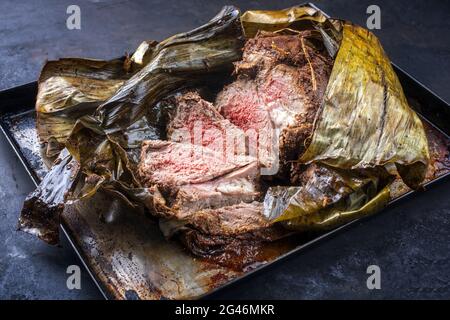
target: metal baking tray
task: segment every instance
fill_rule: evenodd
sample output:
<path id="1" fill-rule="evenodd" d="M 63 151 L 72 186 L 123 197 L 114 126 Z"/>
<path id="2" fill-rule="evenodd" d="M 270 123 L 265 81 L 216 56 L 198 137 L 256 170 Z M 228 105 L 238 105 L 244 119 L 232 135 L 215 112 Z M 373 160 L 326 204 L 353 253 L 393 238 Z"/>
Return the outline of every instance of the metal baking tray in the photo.
<path id="1" fill-rule="evenodd" d="M 356 220 L 328 232 L 317 234 L 299 235 L 283 241 L 267 245 L 259 264 L 248 270 L 238 270 L 218 265 L 212 262 L 193 257 L 176 241 L 167 241 L 162 235 L 157 225 L 143 215 L 130 214 L 125 207 L 116 215 L 108 215 L 108 208 L 96 206 L 96 197 L 90 200 L 66 209 L 62 218 L 61 229 L 105 298 L 112 299 L 191 299 L 208 297 L 212 293 L 236 281 L 242 281 L 253 273 L 265 271 L 272 265 L 291 255 L 298 254 L 318 241 L 322 241 L 355 224 Z M 35 113 L 34 108 L 37 89 L 37 83 L 33 82 L 0 92 L 0 127 L 36 187 L 47 171 L 40 157 L 38 140 L 35 128 Z M 433 136 L 432 143 L 448 150 L 450 143 L 450 105 L 440 98 L 400 68 L 393 64 L 411 106 L 419 113 L 425 124 L 428 132 Z M 394 203 L 415 193 L 398 184 L 394 191 L 394 196 L 386 210 Z M 425 188 L 440 181 L 447 180 L 450 170 L 443 170 L 425 184 Z M 447 152 L 446 159 L 441 159 L 446 165 L 450 163 Z M 119 202 L 112 201 L 110 206 L 122 206 Z M 98 219 L 100 212 L 107 218 L 103 220 Z M 105 196 L 100 194 L 95 197 Z"/>

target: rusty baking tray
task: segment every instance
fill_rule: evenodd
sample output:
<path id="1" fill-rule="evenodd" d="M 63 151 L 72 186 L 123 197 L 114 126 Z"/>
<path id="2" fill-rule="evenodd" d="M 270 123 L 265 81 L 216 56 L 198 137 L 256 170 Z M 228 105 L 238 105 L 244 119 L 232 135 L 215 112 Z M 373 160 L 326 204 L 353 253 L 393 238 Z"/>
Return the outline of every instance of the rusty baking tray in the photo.
<path id="1" fill-rule="evenodd" d="M 69 208 L 64 212 L 61 226 L 62 234 L 66 236 L 99 289 L 106 299 L 188 299 L 208 297 L 212 293 L 236 281 L 242 281 L 252 273 L 260 272 L 294 254 L 298 254 L 318 241 L 322 241 L 355 224 L 357 220 L 353 221 L 331 231 L 319 234 L 299 235 L 277 243 L 269 244 L 261 256 L 259 264 L 248 270 L 235 270 L 193 257 L 176 241 L 166 241 L 156 225 L 143 215 L 129 214 L 128 209 L 119 210 L 120 214 L 108 215 L 109 207 L 96 206 L 96 197 L 90 200 Z M 44 176 L 47 171 L 40 157 L 36 131 L 34 106 L 37 90 L 37 83 L 34 82 L 0 92 L 0 127 L 36 186 Z M 441 152 L 438 161 L 441 169 L 428 178 L 424 188 L 448 178 L 450 170 L 449 148 L 450 144 L 450 105 L 440 98 L 404 71 L 393 64 L 410 104 L 422 116 L 430 142 L 430 148 Z M 385 210 L 389 210 L 390 204 L 415 193 L 397 182 L 393 188 L 393 199 Z M 119 202 L 112 201 L 110 206 L 122 206 Z M 99 213 L 103 214 L 106 218 L 100 222 Z M 105 196 L 100 194 L 95 197 Z"/>

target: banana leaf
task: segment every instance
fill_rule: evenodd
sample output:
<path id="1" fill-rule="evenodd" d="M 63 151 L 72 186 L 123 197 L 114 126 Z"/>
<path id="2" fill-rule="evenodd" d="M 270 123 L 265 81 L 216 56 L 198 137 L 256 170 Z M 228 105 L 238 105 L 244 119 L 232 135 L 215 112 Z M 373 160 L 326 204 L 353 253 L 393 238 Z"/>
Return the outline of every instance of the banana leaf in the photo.
<path id="1" fill-rule="evenodd" d="M 134 73 L 142 68 L 150 61 L 155 48 L 159 42 L 152 40 L 148 41 L 143 41 L 136 50 L 130 58 L 125 60 L 124 66 L 126 71 Z"/>
<path id="2" fill-rule="evenodd" d="M 407 103 L 399 81 L 377 38 L 369 31 L 345 21 L 327 18 L 310 6 L 301 6 L 278 11 L 247 11 L 241 18 L 244 34 L 251 38 L 261 30 L 275 32 L 307 30 L 318 30 L 330 56 L 335 58 L 333 68 L 320 109 L 315 119 L 313 133 L 307 141 L 306 151 L 298 158 L 298 163 L 319 168 L 306 183 L 300 186 L 281 186 L 269 188 L 265 198 L 265 216 L 275 222 L 280 222 L 291 229 L 304 230 L 325 229 L 335 227 L 350 220 L 376 212 L 386 205 L 389 200 L 389 191 L 386 173 L 399 174 L 405 183 L 412 188 L 417 188 L 424 179 L 429 157 L 427 140 L 421 121 Z M 334 190 L 336 182 L 341 187 Z M 360 176 L 361 171 L 365 171 L 365 176 Z"/>
<path id="3" fill-rule="evenodd" d="M 282 222 L 285 227 L 299 231 L 325 230 L 363 216 L 367 216 L 380 210 L 389 202 L 389 189 L 388 184 L 393 180 L 386 171 L 372 172 L 358 172 L 354 170 L 346 170 L 334 168 L 320 164 L 313 164 L 307 168 L 304 174 L 309 177 L 301 186 L 279 186 L 270 188 L 265 197 L 264 204 L 265 216 L 275 222 Z"/>
<path id="4" fill-rule="evenodd" d="M 58 242 L 58 230 L 59 216 L 63 210 L 67 195 L 74 190 L 80 179 L 79 164 L 65 148 L 65 144 L 77 120 L 86 115 L 93 114 L 98 106 L 112 96 L 117 89 L 132 75 L 130 71 L 126 70 L 126 63 L 131 59 L 116 59 L 108 61 L 74 58 L 66 58 L 47 62 L 42 69 L 38 82 L 38 93 L 36 101 L 36 107 L 37 117 L 36 126 L 41 148 L 41 154 L 44 161 L 50 169 L 36 190 L 26 198 L 19 221 L 19 229 L 36 235 L 47 242 L 54 244 Z M 134 68 L 139 67 L 136 61 Z"/>
<path id="5" fill-rule="evenodd" d="M 36 101 L 37 123 L 37 130 L 42 148 L 42 154 L 46 160 L 54 160 L 64 145 L 77 120 L 85 115 L 92 115 L 101 103 L 106 101 L 134 74 L 145 66 L 149 61 L 152 53 L 157 44 L 157 41 L 143 41 L 130 58 L 114 59 L 109 61 L 75 58 L 66 58 L 47 62 L 42 69 L 38 82 L 38 93 Z M 50 161 L 48 167 L 52 166 Z"/>
<path id="6" fill-rule="evenodd" d="M 36 190 L 31 193 L 26 199 L 24 203 L 18 225 L 18 229 L 35 235 L 50 244 L 57 244 L 59 240 L 59 217 L 64 207 L 66 193 L 73 189 L 79 177 L 78 163 L 72 158 L 67 149 L 63 149 L 60 153 L 55 163 L 52 168 L 46 175 Z"/>
<path id="7" fill-rule="evenodd" d="M 343 38 L 331 74 L 320 113 L 316 120 L 313 134 L 309 146 L 300 159 L 301 163 L 321 162 L 337 168 L 356 169 L 395 165 L 403 181 L 411 188 L 417 188 L 424 179 L 429 159 L 428 144 L 422 122 L 414 111 L 409 107 L 398 79 L 376 36 L 364 29 L 346 22 L 343 26 Z"/>
<path id="8" fill-rule="evenodd" d="M 84 115 L 93 114 L 97 107 L 113 95 L 116 90 L 132 75 L 125 70 L 124 59 L 116 59 L 108 61 L 73 58 L 66 58 L 55 61 L 49 61 L 44 66 L 38 81 L 38 93 L 36 102 L 37 122 L 37 130 L 40 142 L 43 147 L 43 156 L 52 159 L 58 155 L 77 120 Z"/>
<path id="9" fill-rule="evenodd" d="M 232 68 L 232 62 L 237 61 L 241 56 L 240 50 L 242 46 L 241 31 L 239 27 L 239 11 L 233 7 L 225 7 L 219 14 L 206 24 L 189 32 L 178 34 L 163 41 L 154 48 L 150 58 L 150 62 L 140 71 L 129 80 L 106 102 L 100 106 L 96 112 L 96 117 L 100 122 L 101 126 L 109 133 L 126 128 L 138 119 L 150 108 L 169 93 L 186 86 L 191 86 L 202 81 L 206 82 L 208 77 Z"/>

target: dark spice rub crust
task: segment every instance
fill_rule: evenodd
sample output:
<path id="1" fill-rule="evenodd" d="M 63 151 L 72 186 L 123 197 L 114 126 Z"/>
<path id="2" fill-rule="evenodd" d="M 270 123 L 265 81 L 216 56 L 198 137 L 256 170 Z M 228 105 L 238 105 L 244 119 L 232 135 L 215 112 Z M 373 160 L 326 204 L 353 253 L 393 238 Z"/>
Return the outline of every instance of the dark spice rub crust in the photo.
<path id="1" fill-rule="evenodd" d="M 216 104 L 221 113 L 234 124 L 245 131 L 250 129 L 257 131 L 258 158 L 262 165 L 269 167 L 277 164 L 276 153 L 278 146 L 280 170 L 275 170 L 277 175 L 286 176 L 290 167 L 289 162 L 297 160 L 306 147 L 313 128 L 313 124 L 324 94 L 332 68 L 333 60 L 324 49 L 318 50 L 309 45 L 311 34 L 310 30 L 293 35 L 280 35 L 273 33 L 262 33 L 245 43 L 242 61 L 236 63 L 235 69 L 237 80 L 224 88 L 216 100 Z"/>

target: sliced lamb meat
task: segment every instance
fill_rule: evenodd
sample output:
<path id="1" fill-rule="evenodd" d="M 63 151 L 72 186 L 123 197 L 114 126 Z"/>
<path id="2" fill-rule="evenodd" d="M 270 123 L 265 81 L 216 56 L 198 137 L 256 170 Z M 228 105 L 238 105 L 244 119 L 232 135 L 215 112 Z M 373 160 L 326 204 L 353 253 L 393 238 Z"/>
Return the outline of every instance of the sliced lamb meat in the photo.
<path id="1" fill-rule="evenodd" d="M 247 137 L 248 149 L 251 155 L 257 157 L 262 166 L 268 168 L 278 165 L 274 162 L 278 159 L 273 157 L 277 149 L 277 139 L 275 139 L 273 128 L 268 112 L 263 109 L 256 82 L 245 78 L 237 80 L 231 84 L 225 87 L 223 91 L 219 94 L 216 100 L 216 104 L 223 116 L 231 121 L 233 124 L 242 129 Z"/>
<path id="2" fill-rule="evenodd" d="M 250 202 L 260 198 L 259 172 L 256 159 L 248 156 L 241 156 L 237 155 L 231 159 L 225 159 L 221 153 L 201 146 L 167 141 L 150 140 L 143 143 L 141 158 L 138 168 L 138 174 L 143 185 L 152 188 L 155 194 L 160 196 L 155 197 L 155 208 L 162 217 L 170 218 L 183 219 L 199 210 L 207 208 L 214 208 L 243 202 Z"/>
<path id="3" fill-rule="evenodd" d="M 216 100 L 216 105 L 221 113 L 234 124 L 246 131 L 250 129 L 253 136 L 256 130 L 258 153 L 258 158 L 262 165 L 270 168 L 265 174 L 272 174 L 285 175 L 289 168 L 289 162 L 298 159 L 299 155 L 305 150 L 308 138 L 312 132 L 313 123 L 320 105 L 331 71 L 333 61 L 327 54 L 325 50 L 317 51 L 308 46 L 307 38 L 311 33 L 306 32 L 296 35 L 290 35 L 262 34 L 252 39 L 248 40 L 244 48 L 243 60 L 236 65 L 237 80 L 226 87 L 218 96 Z"/>
<path id="4" fill-rule="evenodd" d="M 188 92 L 183 94 L 175 99 L 175 109 L 167 128 L 167 136 L 171 141 L 189 143 L 200 145 L 204 146 L 216 151 L 224 151 L 224 155 L 245 154 L 245 136 L 242 129 L 232 124 L 229 120 L 224 118 L 210 102 L 206 101 L 196 92 Z"/>
<path id="5" fill-rule="evenodd" d="M 184 185 L 179 188 L 177 195 L 173 203 L 172 208 L 186 213 L 195 212 L 204 208 L 215 208 L 241 202 L 240 201 L 248 202 L 260 198 L 259 186 L 257 183 L 258 171 L 257 162 L 253 161 L 247 165 L 224 175 L 203 183 L 191 184 Z"/>

